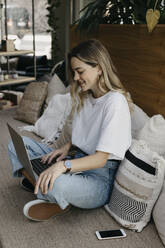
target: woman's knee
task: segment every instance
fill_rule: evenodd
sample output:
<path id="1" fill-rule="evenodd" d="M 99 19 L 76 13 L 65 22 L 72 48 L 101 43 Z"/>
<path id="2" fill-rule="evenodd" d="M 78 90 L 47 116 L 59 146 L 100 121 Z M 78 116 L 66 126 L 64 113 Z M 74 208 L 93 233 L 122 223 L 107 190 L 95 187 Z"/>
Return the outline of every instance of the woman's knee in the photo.
<path id="1" fill-rule="evenodd" d="M 70 200 L 69 200 L 73 194 L 73 187 L 75 187 L 72 180 L 70 180 L 70 175 L 68 174 L 63 174 L 57 178 L 54 183 L 53 188 L 52 190 L 49 190 L 46 197 L 51 201 L 55 201 L 54 200 L 61 202 L 62 198 L 63 199 L 69 203 L 70 203 Z"/>
<path id="2" fill-rule="evenodd" d="M 21 136 L 23 140 L 25 146 L 28 146 L 29 144 L 29 146 L 35 142 L 34 140 L 26 136 Z"/>
<path id="3" fill-rule="evenodd" d="M 8 144 L 8 151 L 14 153 L 15 153 L 15 149 L 12 141 L 11 140 Z"/>
<path id="4" fill-rule="evenodd" d="M 23 140 L 25 145 L 29 145 L 28 144 L 32 143 L 32 139 L 29 138 L 25 136 L 22 136 Z M 14 151 L 15 153 L 15 150 L 14 145 L 12 141 L 13 140 L 9 141 L 8 146 L 8 150 L 10 151 Z"/>
<path id="5" fill-rule="evenodd" d="M 58 194 L 65 194 L 68 188 L 67 175 L 63 174 L 57 178 L 54 183 L 53 188 L 52 190 L 47 193 L 51 195 Z"/>

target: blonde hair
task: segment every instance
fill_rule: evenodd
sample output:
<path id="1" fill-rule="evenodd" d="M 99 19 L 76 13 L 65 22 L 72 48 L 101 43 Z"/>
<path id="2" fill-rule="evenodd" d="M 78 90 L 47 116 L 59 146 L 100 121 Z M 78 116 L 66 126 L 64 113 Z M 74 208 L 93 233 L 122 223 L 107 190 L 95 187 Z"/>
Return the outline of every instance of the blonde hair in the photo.
<path id="1" fill-rule="evenodd" d="M 78 58 L 80 60 L 85 63 L 94 67 L 98 65 L 101 69 L 102 70 L 102 74 L 99 79 L 98 83 L 98 87 L 103 96 L 105 94 L 109 91 L 115 91 L 119 92 L 125 96 L 127 100 L 130 110 L 132 110 L 132 105 L 133 107 L 132 100 L 130 94 L 126 91 L 120 80 L 116 69 L 112 61 L 109 53 L 107 49 L 103 46 L 101 42 L 95 39 L 91 39 L 84 42 L 82 42 L 78 45 L 72 49 L 68 56 L 68 60 L 69 70 L 70 73 L 69 76 L 71 87 L 72 104 L 72 108 L 73 112 L 77 107 L 78 113 L 82 107 L 84 102 L 84 98 L 89 94 L 89 90 L 88 92 L 83 92 L 79 90 L 79 86 L 74 80 L 74 76 L 71 65 L 71 58 L 74 57 Z M 77 100 L 78 98 L 78 102 L 77 104 Z"/>

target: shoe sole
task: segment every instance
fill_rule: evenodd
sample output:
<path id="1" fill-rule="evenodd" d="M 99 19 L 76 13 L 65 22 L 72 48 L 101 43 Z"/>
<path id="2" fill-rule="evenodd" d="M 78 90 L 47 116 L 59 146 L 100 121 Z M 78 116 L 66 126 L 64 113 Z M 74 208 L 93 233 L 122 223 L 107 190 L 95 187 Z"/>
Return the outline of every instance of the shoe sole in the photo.
<path id="1" fill-rule="evenodd" d="M 28 203 L 24 206 L 23 212 L 26 217 L 31 220 L 40 222 L 43 221 L 47 221 L 52 218 L 55 217 L 62 215 L 66 213 L 70 210 L 71 206 L 69 206 L 65 209 L 63 210 L 55 203 L 51 203 L 44 201 L 46 200 L 41 200 L 37 199 L 39 200 L 35 200 Z M 40 212 L 38 208 L 39 206 L 36 206 L 39 204 L 40 205 Z M 45 214 L 46 212 L 46 216 Z M 36 217 L 37 215 L 37 219 Z"/>

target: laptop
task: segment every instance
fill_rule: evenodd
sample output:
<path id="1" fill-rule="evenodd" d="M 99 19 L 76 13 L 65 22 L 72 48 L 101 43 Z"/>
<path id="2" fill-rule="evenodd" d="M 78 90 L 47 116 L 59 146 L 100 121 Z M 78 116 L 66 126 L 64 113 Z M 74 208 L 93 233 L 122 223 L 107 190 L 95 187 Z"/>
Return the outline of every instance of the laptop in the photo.
<path id="1" fill-rule="evenodd" d="M 39 157 L 32 160 L 30 160 L 29 156 L 27 151 L 22 137 L 7 123 L 8 128 L 13 144 L 18 158 L 20 162 L 26 171 L 33 180 L 36 181 L 36 176 L 37 178 L 40 174 L 42 172 L 49 167 L 56 162 L 55 161 L 54 159 L 50 164 L 46 163 L 44 165 L 41 161 L 42 157 Z"/>

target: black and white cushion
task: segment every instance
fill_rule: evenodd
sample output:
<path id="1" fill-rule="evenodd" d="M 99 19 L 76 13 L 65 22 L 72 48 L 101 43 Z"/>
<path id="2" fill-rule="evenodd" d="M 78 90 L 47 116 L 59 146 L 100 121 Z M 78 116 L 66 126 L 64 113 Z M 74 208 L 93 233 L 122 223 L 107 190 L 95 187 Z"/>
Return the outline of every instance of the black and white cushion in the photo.
<path id="1" fill-rule="evenodd" d="M 127 152 L 124 159 L 120 165 L 115 179 L 114 186 L 111 198 L 109 203 L 105 207 L 105 208 L 115 220 L 125 227 L 131 229 L 135 230 L 139 232 L 146 226 L 150 219 L 152 210 L 155 203 L 159 195 L 160 191 L 162 187 L 164 176 L 165 160 L 161 156 L 156 153 L 151 151 L 145 142 L 141 140 L 133 140 L 132 144 L 130 148 Z"/>

